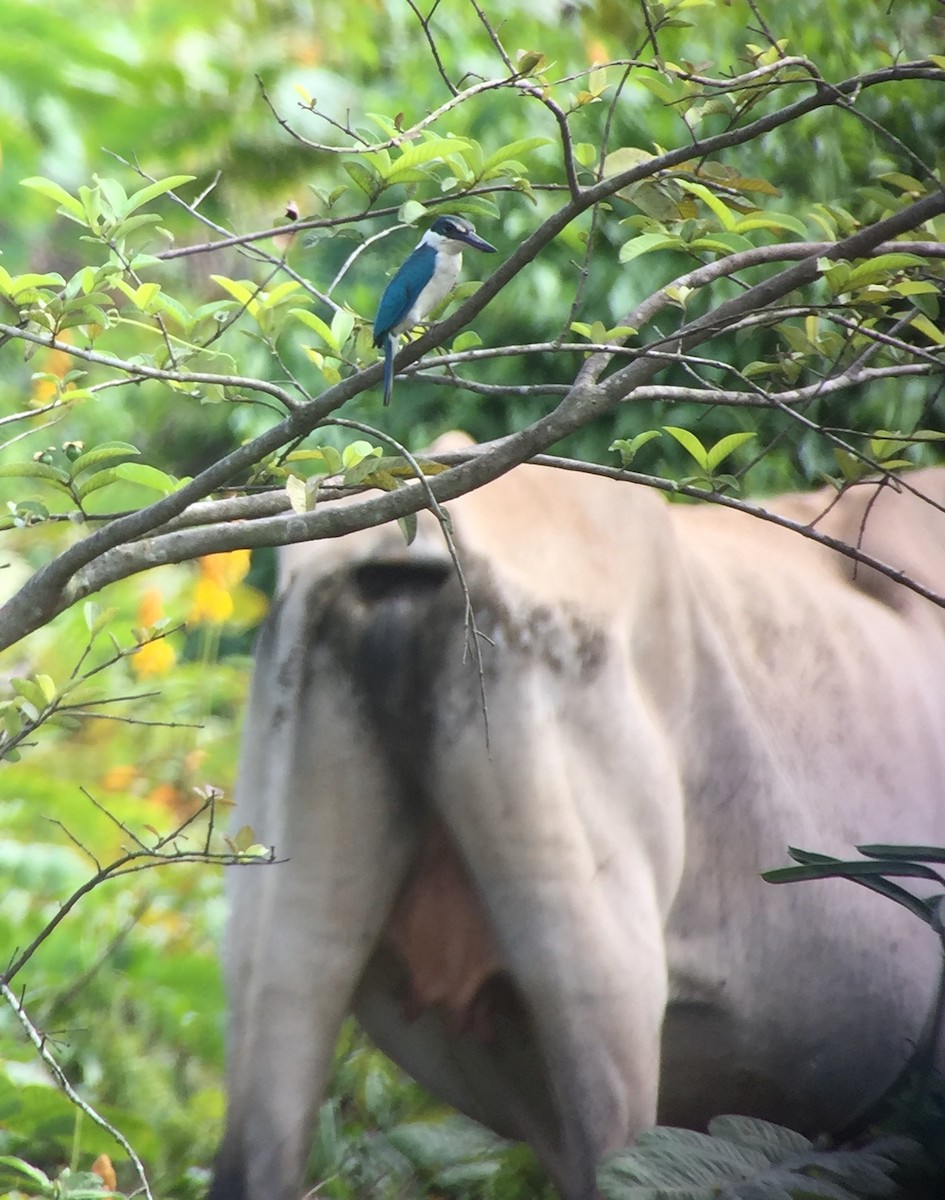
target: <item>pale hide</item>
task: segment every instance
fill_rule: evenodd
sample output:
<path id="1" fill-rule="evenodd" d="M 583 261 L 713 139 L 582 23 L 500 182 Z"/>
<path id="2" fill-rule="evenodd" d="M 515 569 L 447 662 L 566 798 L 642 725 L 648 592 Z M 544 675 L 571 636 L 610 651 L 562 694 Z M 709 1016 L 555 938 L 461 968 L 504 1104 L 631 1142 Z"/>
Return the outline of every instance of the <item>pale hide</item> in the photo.
<path id="1" fill-rule="evenodd" d="M 440 1097 L 503 1134 L 530 1142 L 565 1200 L 589 1200 L 599 1159 L 654 1121 L 699 1126 L 718 1112 L 757 1114 L 808 1132 L 838 1128 L 879 1095 L 903 1065 L 929 1014 L 938 957 L 936 938 L 912 916 L 883 898 L 839 880 L 773 888 L 758 873 L 785 862 L 788 844 L 843 855 L 863 840 L 945 844 L 945 614 L 923 599 L 797 535 L 718 507 L 673 505 L 638 487 L 532 465 L 449 505 L 481 640 L 489 747 L 475 657 L 468 653 L 463 598 L 436 522 L 425 516 L 412 547 L 391 527 L 285 551 L 281 595 L 260 637 L 234 818 L 288 861 L 229 873 L 229 1111 L 212 1200 L 296 1200 L 339 1025 L 352 1008 L 379 1046 Z M 945 590 L 945 516 L 909 495 L 862 485 L 829 510 L 817 526 Z M 832 492 L 771 501 L 767 506 L 806 522 L 825 514 Z M 945 501 L 945 470 L 910 474 L 910 486 Z"/>

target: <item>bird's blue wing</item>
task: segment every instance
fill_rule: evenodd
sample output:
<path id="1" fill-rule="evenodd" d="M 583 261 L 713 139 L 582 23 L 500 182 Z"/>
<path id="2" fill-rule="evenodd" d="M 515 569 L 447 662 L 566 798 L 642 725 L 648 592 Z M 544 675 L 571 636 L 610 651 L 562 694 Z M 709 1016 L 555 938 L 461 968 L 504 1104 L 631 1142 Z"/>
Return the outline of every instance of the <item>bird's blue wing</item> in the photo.
<path id="1" fill-rule="evenodd" d="M 435 252 L 431 246 L 421 246 L 415 249 L 394 275 L 384 292 L 379 305 L 373 328 L 375 346 L 380 346 L 386 336 L 406 319 L 412 307 L 432 274 L 435 257 Z"/>

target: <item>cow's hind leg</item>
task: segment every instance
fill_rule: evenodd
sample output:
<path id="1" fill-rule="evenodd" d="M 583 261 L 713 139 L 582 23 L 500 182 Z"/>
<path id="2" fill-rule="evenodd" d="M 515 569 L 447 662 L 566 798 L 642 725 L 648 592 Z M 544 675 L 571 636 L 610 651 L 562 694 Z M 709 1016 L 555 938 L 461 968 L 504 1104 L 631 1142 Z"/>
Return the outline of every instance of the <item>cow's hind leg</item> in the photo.
<path id="1" fill-rule="evenodd" d="M 244 740 L 235 825 L 251 824 L 258 840 L 274 847 L 278 863 L 231 870 L 228 881 L 231 909 L 226 952 L 230 1016 L 228 1056 L 228 1119 L 210 1200 L 294 1200 L 299 1194 L 317 1109 L 326 1084 L 339 1027 L 416 844 L 415 817 L 405 810 L 353 677 L 339 662 L 314 594 L 299 585 L 288 594 L 261 640 Z"/>

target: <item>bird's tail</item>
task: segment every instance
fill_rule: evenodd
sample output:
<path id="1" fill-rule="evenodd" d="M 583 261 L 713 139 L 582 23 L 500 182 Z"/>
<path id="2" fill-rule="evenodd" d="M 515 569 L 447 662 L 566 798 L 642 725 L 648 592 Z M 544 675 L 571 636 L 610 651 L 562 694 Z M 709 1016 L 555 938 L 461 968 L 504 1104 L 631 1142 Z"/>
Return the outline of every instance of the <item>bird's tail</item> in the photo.
<path id="1" fill-rule="evenodd" d="M 395 351 L 395 339 L 392 334 L 388 334 L 385 339 L 384 344 L 385 365 L 384 374 L 384 385 L 383 402 L 384 406 L 388 406 L 391 400 L 393 381 L 393 363 Z"/>

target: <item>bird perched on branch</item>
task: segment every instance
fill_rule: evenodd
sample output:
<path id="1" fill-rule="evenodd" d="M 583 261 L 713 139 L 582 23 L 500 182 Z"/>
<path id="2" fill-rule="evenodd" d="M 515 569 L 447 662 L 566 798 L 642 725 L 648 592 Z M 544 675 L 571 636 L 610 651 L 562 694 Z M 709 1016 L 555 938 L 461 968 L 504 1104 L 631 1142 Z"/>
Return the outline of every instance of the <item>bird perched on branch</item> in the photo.
<path id="1" fill-rule="evenodd" d="M 390 403 L 393 380 L 393 361 L 400 334 L 419 323 L 444 300 L 456 283 L 461 268 L 463 247 L 468 246 L 486 252 L 494 253 L 496 248 L 477 235 L 471 222 L 456 216 L 440 216 L 435 219 L 416 247 L 393 276 L 382 296 L 374 323 L 374 345 L 384 349 L 385 364 L 384 383 L 384 406 Z"/>

